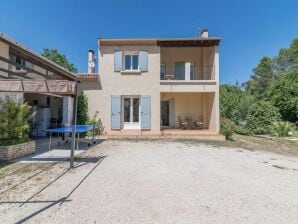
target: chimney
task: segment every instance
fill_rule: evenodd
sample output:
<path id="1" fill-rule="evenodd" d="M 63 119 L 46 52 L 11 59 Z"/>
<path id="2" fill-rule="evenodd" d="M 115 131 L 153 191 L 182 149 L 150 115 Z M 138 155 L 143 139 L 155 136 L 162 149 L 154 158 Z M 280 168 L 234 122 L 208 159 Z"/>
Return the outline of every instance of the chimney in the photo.
<path id="1" fill-rule="evenodd" d="M 200 37 L 203 38 L 208 38 L 208 29 L 202 29 L 200 32 Z"/>
<path id="2" fill-rule="evenodd" d="M 88 54 L 88 74 L 95 73 L 95 62 L 94 51 L 91 49 L 89 49 Z"/>

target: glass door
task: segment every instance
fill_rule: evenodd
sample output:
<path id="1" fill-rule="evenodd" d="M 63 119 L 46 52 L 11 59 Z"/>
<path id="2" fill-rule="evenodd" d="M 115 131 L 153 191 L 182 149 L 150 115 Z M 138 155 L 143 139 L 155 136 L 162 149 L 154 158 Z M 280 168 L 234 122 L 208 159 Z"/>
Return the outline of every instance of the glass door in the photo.
<path id="1" fill-rule="evenodd" d="M 169 101 L 161 101 L 161 116 L 162 126 L 168 127 L 169 125 Z"/>
<path id="2" fill-rule="evenodd" d="M 185 80 L 185 62 L 176 62 L 175 65 L 175 79 L 178 80 Z"/>
<path id="3" fill-rule="evenodd" d="M 123 99 L 123 128 L 126 129 L 140 129 L 140 98 L 137 96 L 125 96 Z"/>

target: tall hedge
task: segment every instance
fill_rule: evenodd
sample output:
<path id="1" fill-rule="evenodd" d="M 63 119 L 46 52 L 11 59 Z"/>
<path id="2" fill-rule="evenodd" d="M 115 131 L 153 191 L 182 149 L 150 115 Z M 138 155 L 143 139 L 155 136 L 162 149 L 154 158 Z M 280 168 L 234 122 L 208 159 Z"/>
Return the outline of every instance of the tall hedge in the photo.
<path id="1" fill-rule="evenodd" d="M 88 100 L 87 96 L 82 93 L 78 96 L 77 117 L 77 124 L 83 125 L 88 123 L 89 119 L 88 112 Z"/>
<path id="2" fill-rule="evenodd" d="M 298 119 L 298 71 L 293 71 L 291 72 L 279 75 L 276 80 L 274 80 L 268 92 L 269 99 L 270 99 L 274 106 L 278 108 L 283 120 L 294 122 Z"/>
<path id="3" fill-rule="evenodd" d="M 279 118 L 279 114 L 276 109 L 277 108 L 273 107 L 271 103 L 266 101 L 257 101 L 249 108 L 247 118 L 246 124 L 246 128 L 248 129 L 251 134 L 269 134 L 271 131 L 272 126 L 274 122 L 276 122 Z"/>

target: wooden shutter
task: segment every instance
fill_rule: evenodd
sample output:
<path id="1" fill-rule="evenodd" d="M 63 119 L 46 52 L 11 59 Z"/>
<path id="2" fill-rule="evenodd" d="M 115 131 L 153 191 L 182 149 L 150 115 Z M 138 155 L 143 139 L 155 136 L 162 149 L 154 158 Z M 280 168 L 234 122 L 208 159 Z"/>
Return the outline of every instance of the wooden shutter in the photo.
<path id="1" fill-rule="evenodd" d="M 111 98 L 111 129 L 120 129 L 121 127 L 121 96 L 119 95 L 112 95 Z"/>
<path id="2" fill-rule="evenodd" d="M 123 59 L 122 56 L 122 51 L 115 51 L 114 54 L 114 70 L 115 72 L 119 72 L 122 71 L 122 63 Z"/>
<path id="3" fill-rule="evenodd" d="M 151 129 L 151 96 L 141 96 L 141 129 Z"/>
<path id="4" fill-rule="evenodd" d="M 141 71 L 148 71 L 148 52 L 146 51 L 140 51 L 139 54 L 139 67 Z"/>

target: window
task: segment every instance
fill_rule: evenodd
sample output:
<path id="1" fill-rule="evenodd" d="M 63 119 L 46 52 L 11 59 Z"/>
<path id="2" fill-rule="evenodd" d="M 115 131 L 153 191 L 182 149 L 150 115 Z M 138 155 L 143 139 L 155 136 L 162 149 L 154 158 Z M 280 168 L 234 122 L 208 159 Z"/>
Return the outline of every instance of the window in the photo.
<path id="1" fill-rule="evenodd" d="M 20 65 L 23 65 L 24 63 L 24 62 L 21 58 L 17 57 L 16 56 L 15 62 Z M 18 66 L 16 66 L 16 70 L 21 70 L 22 68 Z"/>
<path id="2" fill-rule="evenodd" d="M 135 54 L 126 54 L 124 59 L 125 63 L 124 62 L 125 66 L 125 70 L 139 70 L 139 56 Z"/>

